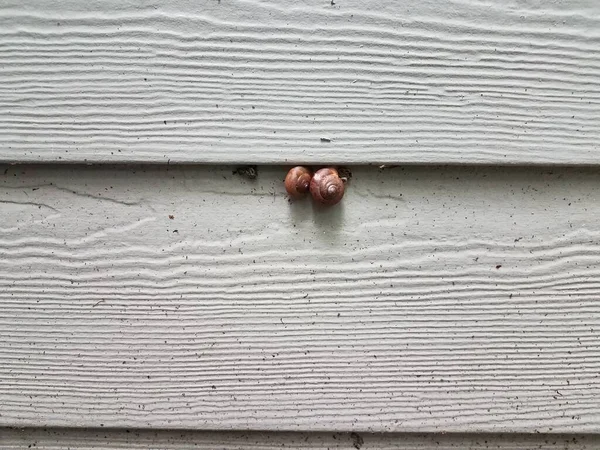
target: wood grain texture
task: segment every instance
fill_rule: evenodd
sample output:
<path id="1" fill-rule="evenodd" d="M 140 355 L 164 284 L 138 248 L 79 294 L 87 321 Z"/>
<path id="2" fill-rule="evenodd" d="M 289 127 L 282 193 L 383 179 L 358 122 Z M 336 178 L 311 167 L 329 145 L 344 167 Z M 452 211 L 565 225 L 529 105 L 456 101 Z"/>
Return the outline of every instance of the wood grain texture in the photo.
<path id="1" fill-rule="evenodd" d="M 338 207 L 319 211 L 308 200 L 290 205 L 283 191 L 284 168 L 260 168 L 258 181 L 247 181 L 226 169 L 199 167 L 92 168 L 66 167 L 8 167 L 0 173 L 0 424 L 6 426 L 128 427 L 323 431 L 484 432 L 598 432 L 600 428 L 600 188 L 598 171 L 459 168 L 355 169 L 346 197 Z"/>
<path id="2" fill-rule="evenodd" d="M 60 162 L 305 163 L 599 164 L 600 151 L 600 3 L 595 0 L 541 1 L 439 0 L 379 0 L 375 6 L 362 0 L 212 0 L 78 1 L 4 0 L 0 6 L 0 162 Z"/>
<path id="3" fill-rule="evenodd" d="M 126 430 L 52 429 L 0 429 L 0 442 L 3 450 L 12 450 L 30 448 L 41 450 L 65 450 L 69 449 L 86 450 L 148 449 L 167 450 L 273 450 L 277 449 L 306 450 L 485 450 L 591 450 L 600 448 L 600 437 L 587 435 L 472 435 L 458 434 L 454 435 L 339 433 L 252 432 L 213 432 Z"/>

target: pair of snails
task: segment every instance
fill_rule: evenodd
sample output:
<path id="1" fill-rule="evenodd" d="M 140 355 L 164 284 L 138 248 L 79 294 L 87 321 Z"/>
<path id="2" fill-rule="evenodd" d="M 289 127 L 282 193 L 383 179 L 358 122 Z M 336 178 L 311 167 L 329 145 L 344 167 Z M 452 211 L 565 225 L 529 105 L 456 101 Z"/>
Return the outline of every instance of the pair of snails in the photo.
<path id="1" fill-rule="evenodd" d="M 340 177 L 338 171 L 334 168 L 323 168 L 318 170 L 313 174 L 310 169 L 302 166 L 298 166 L 290 169 L 285 179 L 285 188 L 291 198 L 297 199 L 303 197 L 309 190 L 314 200 L 323 205 L 330 206 L 334 205 L 340 202 L 344 195 L 345 186 L 344 185 L 345 179 Z"/>

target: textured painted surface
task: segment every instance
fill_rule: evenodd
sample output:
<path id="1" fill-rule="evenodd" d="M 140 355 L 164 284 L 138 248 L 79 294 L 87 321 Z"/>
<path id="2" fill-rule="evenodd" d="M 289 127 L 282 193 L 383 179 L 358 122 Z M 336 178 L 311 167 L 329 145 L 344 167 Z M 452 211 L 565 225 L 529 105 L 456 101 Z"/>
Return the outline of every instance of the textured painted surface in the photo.
<path id="1" fill-rule="evenodd" d="M 597 298 L 600 261 L 600 173 L 592 170 L 549 170 L 448 168 L 356 169 L 343 204 L 329 210 L 314 209 L 309 201 L 289 204 L 283 191 L 284 168 L 259 169 L 258 181 L 246 181 L 230 169 L 66 167 L 6 167 L 0 174 L 0 424 L 16 426 L 121 427 L 343 431 L 454 431 L 599 432 L 600 419 L 600 305 Z"/>
<path id="2" fill-rule="evenodd" d="M 273 450 L 277 449 L 334 450 L 539 450 L 592 450 L 600 447 L 600 438 L 592 436 L 561 435 L 437 435 L 341 433 L 241 432 L 210 432 L 168 431 L 64 429 L 0 429 L 0 442 L 3 450 L 12 450 L 28 448 L 52 450 L 66 449 L 89 450 L 137 449 L 184 450 L 190 449 L 205 450 Z"/>
<path id="3" fill-rule="evenodd" d="M 431 0 L 379 0 L 374 4 L 360 0 L 210 0 L 78 1 L 2 0 L 0 7 L 0 161 L 116 161 L 236 163 L 333 162 L 377 163 L 596 164 L 600 163 L 600 3 L 596 0 L 541 1 Z"/>

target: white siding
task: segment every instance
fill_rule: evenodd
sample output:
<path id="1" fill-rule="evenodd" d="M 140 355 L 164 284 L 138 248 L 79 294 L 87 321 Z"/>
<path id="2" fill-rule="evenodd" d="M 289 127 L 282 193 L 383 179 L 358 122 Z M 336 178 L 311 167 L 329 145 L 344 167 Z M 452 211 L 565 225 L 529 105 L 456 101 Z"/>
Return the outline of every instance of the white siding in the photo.
<path id="1" fill-rule="evenodd" d="M 457 168 L 355 169 L 342 205 L 328 210 L 315 209 L 309 201 L 290 204 L 282 191 L 283 168 L 260 168 L 258 181 L 246 181 L 225 168 L 8 167 L 0 182 L 0 405 L 1 426 L 128 427 L 325 431 L 498 432 L 598 432 L 600 421 L 600 291 L 600 174 L 596 170 Z"/>
<path id="2" fill-rule="evenodd" d="M 436 435 L 386 434 L 382 435 L 350 433 L 336 433 L 208 432 L 133 430 L 53 429 L 49 430 L 29 429 L 4 430 L 0 428 L 0 445 L 3 450 L 19 450 L 29 448 L 39 450 L 113 450 L 124 449 L 189 450 L 274 450 L 278 449 L 295 450 L 533 450 L 594 450 L 600 448 L 600 439 L 594 436 L 576 435 Z"/>
<path id="3" fill-rule="evenodd" d="M 0 161 L 243 163 L 309 163 L 598 164 L 600 160 L 600 2 L 593 0 L 546 1 L 414 0 L 334 0 L 245 0 L 79 1 L 2 0 L 0 7 Z"/>

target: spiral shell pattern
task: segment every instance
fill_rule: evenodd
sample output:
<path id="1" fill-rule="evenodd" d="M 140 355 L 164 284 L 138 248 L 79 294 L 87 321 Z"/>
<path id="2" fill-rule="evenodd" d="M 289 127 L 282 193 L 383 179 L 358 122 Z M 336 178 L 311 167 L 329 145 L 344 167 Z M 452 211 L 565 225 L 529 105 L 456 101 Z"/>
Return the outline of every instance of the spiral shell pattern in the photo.
<path id="1" fill-rule="evenodd" d="M 304 195 L 309 191 L 310 184 L 312 177 L 311 171 L 305 167 L 298 166 L 291 169 L 286 176 L 285 181 L 285 186 L 286 190 L 290 196 L 295 199 L 301 198 Z"/>
<path id="2" fill-rule="evenodd" d="M 344 195 L 345 186 L 343 180 L 340 178 L 337 170 L 333 168 L 324 168 L 319 170 L 314 174 L 310 184 L 310 191 L 314 199 L 319 203 L 328 206 L 334 205 L 340 202 Z"/>

